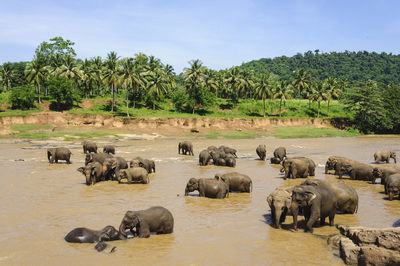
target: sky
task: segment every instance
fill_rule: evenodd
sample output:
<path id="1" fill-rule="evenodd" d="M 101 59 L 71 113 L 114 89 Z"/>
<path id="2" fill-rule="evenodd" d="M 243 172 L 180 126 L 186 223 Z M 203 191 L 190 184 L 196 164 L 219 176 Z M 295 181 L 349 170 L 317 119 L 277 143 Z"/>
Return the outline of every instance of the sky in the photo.
<path id="1" fill-rule="evenodd" d="M 342 51 L 373 51 L 400 54 L 400 1 L 396 0 L 328 0 L 313 0 L 217 1 L 192 1 L 188 0 L 180 1 L 152 1 L 116 0 L 112 1 L 76 0 L 53 1 L 47 0 L 0 0 L 0 63 L 32 60 L 36 48 L 41 42 L 57 36 L 73 41 L 77 57 L 82 59 L 98 56 L 106 57 L 108 52 L 115 51 L 121 57 L 131 57 L 140 52 L 160 58 L 163 63 L 172 65 L 179 74 L 190 60 L 199 59 L 208 67 L 214 69 L 224 69 L 260 58 L 271 58 L 284 55 L 288 56 L 318 49 L 323 52 Z"/>

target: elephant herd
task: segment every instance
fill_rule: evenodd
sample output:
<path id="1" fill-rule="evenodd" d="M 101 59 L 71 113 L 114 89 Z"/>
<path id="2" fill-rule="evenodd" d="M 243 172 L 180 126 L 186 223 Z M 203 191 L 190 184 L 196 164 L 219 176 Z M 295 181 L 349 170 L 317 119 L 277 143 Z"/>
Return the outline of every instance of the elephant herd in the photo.
<path id="1" fill-rule="evenodd" d="M 298 186 L 277 188 L 267 196 L 267 202 L 271 210 L 272 226 L 280 228 L 287 215 L 293 216 L 293 229 L 297 230 L 298 215 L 302 214 L 305 219 L 305 231 L 312 232 L 314 224 L 319 220 L 319 224 L 323 225 L 328 217 L 330 226 L 334 224 L 334 218 L 337 213 L 353 214 L 357 212 L 359 199 L 356 190 L 342 181 L 332 183 L 317 179 L 307 179 Z M 106 145 L 101 153 L 97 153 L 97 144 L 85 140 L 82 144 L 85 155 L 85 166 L 76 169 L 85 176 L 86 184 L 91 186 L 100 181 L 115 180 L 120 183 L 124 179 L 129 183 L 149 183 L 149 174 L 155 172 L 155 161 L 137 157 L 128 162 L 123 157 L 115 156 L 115 147 L 111 145 Z M 65 236 L 65 240 L 69 242 L 88 243 L 97 242 L 96 249 L 101 252 L 105 247 L 104 241 L 127 239 L 127 229 L 135 237 L 149 237 L 151 233 L 172 233 L 174 222 L 171 212 L 162 207 L 152 207 L 146 210 L 126 212 L 118 231 L 112 226 L 107 226 L 99 231 L 83 228 L 76 228 Z M 342 156 L 330 156 L 325 165 L 325 174 L 334 169 L 334 174 L 342 179 L 343 175 L 348 175 L 350 179 L 371 181 L 373 183 L 379 177 L 391 201 L 400 191 L 400 168 L 394 167 L 384 167 L 378 164 L 384 162 L 388 163 L 391 157 L 396 162 L 396 154 L 392 151 L 379 151 L 374 154 L 375 165 L 364 164 Z M 230 172 L 223 174 L 217 174 L 212 178 L 189 178 L 185 188 L 185 196 L 194 191 L 198 191 L 200 197 L 221 199 L 229 197 L 230 192 L 237 192 L 252 193 L 253 183 L 249 176 L 236 172 Z M 315 175 L 316 164 L 312 159 L 304 157 L 287 157 L 285 147 L 277 147 L 270 159 L 271 164 L 280 164 L 284 179 L 293 178 L 305 178 Z M 211 146 L 199 152 L 199 166 L 205 166 L 210 165 L 236 167 L 237 150 L 226 146 Z M 71 152 L 66 148 L 51 148 L 47 151 L 49 163 L 53 163 L 63 159 L 70 164 Z M 178 154 L 194 156 L 192 143 L 186 141 L 178 143 Z M 261 161 L 266 159 L 266 145 L 259 145 L 255 150 Z"/>

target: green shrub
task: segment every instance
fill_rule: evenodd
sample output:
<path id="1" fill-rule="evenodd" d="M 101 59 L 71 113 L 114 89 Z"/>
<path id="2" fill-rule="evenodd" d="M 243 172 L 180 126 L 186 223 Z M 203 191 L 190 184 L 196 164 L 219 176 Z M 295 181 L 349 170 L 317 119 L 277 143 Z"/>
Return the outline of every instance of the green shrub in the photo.
<path id="1" fill-rule="evenodd" d="M 74 85 L 72 80 L 65 78 L 60 77 L 58 78 L 54 78 L 49 81 L 49 88 L 48 86 L 50 96 L 56 101 L 56 106 L 51 106 L 51 109 L 68 109 L 72 107 L 75 102 L 80 100 L 80 96 L 79 91 L 75 89 Z"/>
<path id="2" fill-rule="evenodd" d="M 182 112 L 187 111 L 188 107 L 187 109 L 188 95 L 182 90 L 177 90 L 173 93 L 172 98 L 172 100 L 175 108 L 177 111 Z"/>
<path id="3" fill-rule="evenodd" d="M 12 109 L 17 109 L 26 110 L 35 107 L 34 100 L 35 102 L 35 88 L 31 85 L 26 85 L 24 86 L 16 87 L 12 89 L 10 98 L 11 106 Z"/>

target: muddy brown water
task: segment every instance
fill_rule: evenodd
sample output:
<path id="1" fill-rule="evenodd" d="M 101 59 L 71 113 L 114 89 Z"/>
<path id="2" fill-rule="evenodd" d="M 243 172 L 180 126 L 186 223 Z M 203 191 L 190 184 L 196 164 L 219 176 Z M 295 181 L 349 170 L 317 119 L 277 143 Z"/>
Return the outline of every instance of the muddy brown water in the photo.
<path id="1" fill-rule="evenodd" d="M 194 139 L 195 157 L 177 155 L 177 139 L 122 141 L 115 142 L 117 155 L 130 159 L 138 155 L 156 160 L 157 173 L 151 175 L 149 185 L 127 185 L 109 181 L 90 186 L 84 185 L 84 176 L 75 170 L 83 164 L 84 158 L 79 142 L 30 142 L 17 143 L 13 140 L 2 140 L 0 146 L 0 201 L 0 263 L 10 265 L 79 265 L 88 264 L 105 265 L 109 264 L 204 265 L 289 265 L 296 264 L 319 265 L 343 265 L 342 261 L 327 248 L 326 237 L 337 232 L 336 228 L 327 226 L 315 229 L 313 234 L 274 229 L 270 225 L 269 208 L 266 202 L 267 195 L 277 187 L 300 184 L 305 179 L 283 180 L 278 167 L 258 160 L 255 151 L 258 144 L 266 143 L 269 157 L 275 147 L 285 146 L 290 156 L 308 156 L 317 163 L 316 178 L 335 181 L 336 176 L 323 174 L 325 161 L 329 155 L 342 155 L 367 163 L 372 162 L 374 151 L 381 149 L 400 150 L 400 137 L 358 137 L 354 138 L 331 138 L 282 140 L 273 138 L 242 140 L 218 139 L 214 140 Z M 99 253 L 94 250 L 94 244 L 73 244 L 65 242 L 63 238 L 74 227 L 87 227 L 93 229 L 100 229 L 107 225 L 113 225 L 118 228 L 120 221 L 127 210 L 138 210 L 157 205 L 164 206 L 172 212 L 175 220 L 174 234 L 165 235 L 153 235 L 149 238 L 110 242 L 105 252 Z M 400 218 L 400 200 L 386 201 L 380 184 L 373 185 L 363 181 L 344 180 L 357 189 L 360 199 L 358 214 L 336 215 L 335 223 L 383 228 L 389 227 Z M 232 193 L 228 199 L 219 200 L 197 197 L 197 191 L 187 198 L 183 196 L 186 183 L 190 177 L 213 177 L 216 172 L 223 173 L 234 170 L 248 175 L 253 179 L 253 192 L 249 194 Z M 237 149 L 239 158 L 235 169 L 211 166 L 198 167 L 198 152 L 210 145 L 226 145 Z M 72 164 L 48 164 L 46 156 L 46 146 L 68 146 L 72 152 Z M 112 142 L 104 139 L 98 142 L 99 146 Z M 108 253 L 113 245 L 117 247 L 115 253 Z M 288 228 L 292 220 L 290 216 L 285 223 Z"/>

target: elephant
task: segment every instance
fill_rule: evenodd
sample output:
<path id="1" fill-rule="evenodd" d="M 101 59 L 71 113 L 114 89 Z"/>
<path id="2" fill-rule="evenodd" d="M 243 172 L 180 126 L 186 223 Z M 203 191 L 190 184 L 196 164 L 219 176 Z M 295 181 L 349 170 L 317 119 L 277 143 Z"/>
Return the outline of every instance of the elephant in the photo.
<path id="1" fill-rule="evenodd" d="M 210 155 L 212 159 L 214 164 L 217 164 L 218 159 L 222 158 L 223 160 L 226 156 L 226 153 L 222 150 L 221 150 L 217 149 L 219 150 L 214 150 L 210 152 Z"/>
<path id="2" fill-rule="evenodd" d="M 374 153 L 374 159 L 376 163 L 383 162 L 389 163 L 390 158 L 393 158 L 395 165 L 397 162 L 396 157 L 396 153 L 393 151 L 385 150 L 381 150 Z"/>
<path id="3" fill-rule="evenodd" d="M 171 212 L 167 209 L 163 207 L 159 206 L 155 206 L 149 208 L 145 210 L 135 211 L 127 211 L 122 220 L 119 228 L 119 232 L 121 236 L 127 237 L 126 230 L 129 229 L 132 233 L 140 238 L 146 238 L 150 237 L 150 233 L 164 234 L 168 234 L 173 233 L 174 219 Z M 132 230 L 135 229 L 135 231 Z"/>
<path id="4" fill-rule="evenodd" d="M 107 153 L 88 153 L 90 154 L 86 154 L 85 161 L 85 165 L 86 165 L 91 162 L 98 162 L 102 164 L 103 164 L 106 159 L 109 158 L 113 158 L 113 156 Z"/>
<path id="5" fill-rule="evenodd" d="M 245 192 L 250 193 L 252 190 L 252 181 L 250 177 L 246 175 L 238 173 L 239 172 L 229 172 L 231 173 L 221 174 L 216 174 L 215 177 L 218 181 L 220 179 L 226 183 L 229 189 L 229 192 L 235 191 L 240 192 Z"/>
<path id="6" fill-rule="evenodd" d="M 91 162 L 86 165 L 86 166 L 78 168 L 77 171 L 81 172 L 85 177 L 86 179 L 86 185 L 93 185 L 97 182 L 104 181 L 105 179 L 103 166 L 101 163 L 97 162 Z"/>
<path id="7" fill-rule="evenodd" d="M 191 192 L 198 190 L 199 192 L 199 196 L 202 197 L 206 197 L 213 198 L 222 199 L 226 197 L 229 197 L 229 188 L 227 184 L 223 181 L 221 180 L 217 180 L 214 178 L 191 178 L 188 182 L 186 187 L 185 190 L 185 196 L 188 196 L 190 191 Z"/>
<path id="8" fill-rule="evenodd" d="M 273 153 L 274 157 L 275 158 L 279 158 L 280 161 L 283 161 L 286 156 L 286 148 L 284 147 L 279 147 L 275 149 Z"/>
<path id="9" fill-rule="evenodd" d="M 335 194 L 337 201 L 337 211 L 345 213 L 353 214 L 357 212 L 359 199 L 356 190 L 352 187 L 348 185 L 341 181 L 333 183 L 328 183 L 327 181 L 316 179 L 308 179 L 300 185 L 320 186 L 325 188 L 331 191 Z"/>
<path id="10" fill-rule="evenodd" d="M 320 225 L 323 225 L 325 222 L 325 218 L 329 216 L 329 222 L 330 226 L 334 226 L 334 218 L 336 213 L 337 201 L 335 194 L 331 191 L 321 186 L 316 186 L 303 185 L 294 187 L 292 194 L 291 211 L 293 215 L 294 229 L 297 230 L 297 222 L 298 208 L 302 206 L 306 223 L 305 231 L 313 232 L 312 227 L 316 221 L 320 218 Z"/>
<path id="11" fill-rule="evenodd" d="M 104 160 L 103 167 L 103 172 L 106 179 L 113 180 L 113 177 L 116 176 L 116 171 L 123 169 L 127 169 L 128 167 L 128 165 L 125 159 L 121 157 L 115 157 L 111 158 L 108 158 Z"/>
<path id="12" fill-rule="evenodd" d="M 120 184 L 122 179 L 127 179 L 127 183 L 131 184 L 132 183 L 137 183 L 148 184 L 150 181 L 148 176 L 148 172 L 144 168 L 140 167 L 135 167 L 131 168 L 118 170 L 116 172 L 117 179 Z"/>
<path id="13" fill-rule="evenodd" d="M 281 162 L 281 160 L 279 158 L 275 157 L 271 157 L 270 160 L 271 164 L 280 164 Z"/>
<path id="14" fill-rule="evenodd" d="M 234 155 L 235 158 L 237 158 L 237 150 L 229 147 L 223 146 L 221 146 L 217 149 L 221 151 L 222 151 L 227 154 L 229 153 L 230 154 Z"/>
<path id="15" fill-rule="evenodd" d="M 107 153 L 110 154 L 110 153 L 115 155 L 115 146 L 111 145 L 107 145 L 103 147 L 103 153 Z"/>
<path id="16" fill-rule="evenodd" d="M 86 140 L 82 142 L 83 148 L 83 152 L 84 154 L 89 153 L 97 153 L 97 144 L 94 142 L 88 141 Z"/>
<path id="17" fill-rule="evenodd" d="M 339 175 L 340 170 L 338 166 L 341 164 L 348 163 L 360 163 L 356 161 L 345 157 L 339 156 L 330 156 L 327 161 L 325 165 L 325 174 L 328 174 L 328 170 L 335 170 L 335 175 Z"/>
<path id="18" fill-rule="evenodd" d="M 155 172 L 155 162 L 152 160 L 144 159 L 140 157 L 136 157 L 136 158 L 130 161 L 130 167 L 141 167 L 145 169 L 149 173 Z"/>
<path id="19" fill-rule="evenodd" d="M 267 201 L 269 206 L 271 210 L 271 214 L 272 218 L 273 226 L 277 228 L 280 228 L 282 223 L 285 221 L 287 215 L 292 215 L 291 211 L 291 207 L 292 193 L 294 187 L 288 187 L 286 188 L 277 188 L 272 192 L 271 192 L 267 198 Z"/>
<path id="20" fill-rule="evenodd" d="M 209 164 L 210 164 L 210 162 L 212 158 L 210 153 L 209 150 L 204 150 L 200 152 L 199 157 L 199 165 L 201 166 L 205 166 Z"/>
<path id="21" fill-rule="evenodd" d="M 396 173 L 389 176 L 386 181 L 386 185 L 385 185 L 389 200 L 392 201 L 395 195 L 398 195 L 400 200 L 400 173 Z"/>
<path id="22" fill-rule="evenodd" d="M 67 164 L 71 164 L 70 158 L 72 153 L 71 152 L 68 148 L 62 147 L 58 148 L 48 148 L 47 151 L 47 155 L 49 163 L 58 163 L 58 160 L 65 160 Z"/>
<path id="23" fill-rule="evenodd" d="M 192 143 L 188 141 L 183 141 L 185 142 L 179 142 L 178 149 L 178 154 L 181 154 L 181 150 L 183 155 L 187 155 L 188 152 L 190 156 L 191 155 L 194 156 L 193 149 L 193 145 Z"/>
<path id="24" fill-rule="evenodd" d="M 340 168 L 339 177 L 341 179 L 344 173 L 348 174 L 350 177 L 350 179 L 357 180 L 373 181 L 374 180 L 373 173 L 373 169 L 374 169 L 371 165 L 360 163 L 339 163 Z"/>
<path id="25" fill-rule="evenodd" d="M 225 159 L 225 166 L 232 167 L 236 167 L 236 159 L 234 158 L 228 157 L 226 158 Z"/>
<path id="26" fill-rule="evenodd" d="M 373 177 L 371 181 L 374 185 L 376 183 L 376 179 L 379 178 L 380 178 L 381 184 L 385 186 L 386 180 L 390 175 L 397 173 L 400 173 L 400 169 L 385 167 L 374 167 L 373 170 Z"/>
<path id="27" fill-rule="evenodd" d="M 261 144 L 256 148 L 256 152 L 260 159 L 264 161 L 266 157 L 266 146 L 265 144 Z"/>
<path id="28" fill-rule="evenodd" d="M 216 146 L 209 146 L 207 149 L 209 152 L 214 151 L 218 149 Z"/>
<path id="29" fill-rule="evenodd" d="M 290 178 L 291 174 L 293 178 L 305 178 L 310 175 L 310 176 L 314 176 L 315 174 L 315 168 L 316 166 L 313 160 L 310 159 L 305 157 L 296 157 L 292 158 L 286 158 L 282 163 L 282 167 L 281 172 L 284 171 L 285 173 L 284 179 Z"/>
<path id="30" fill-rule="evenodd" d="M 72 243 L 91 243 L 107 241 L 123 240 L 127 238 L 119 233 L 117 229 L 110 225 L 105 227 L 101 230 L 92 230 L 87 228 L 79 227 L 81 228 L 76 228 L 71 231 L 64 237 L 65 241 Z"/>

